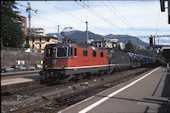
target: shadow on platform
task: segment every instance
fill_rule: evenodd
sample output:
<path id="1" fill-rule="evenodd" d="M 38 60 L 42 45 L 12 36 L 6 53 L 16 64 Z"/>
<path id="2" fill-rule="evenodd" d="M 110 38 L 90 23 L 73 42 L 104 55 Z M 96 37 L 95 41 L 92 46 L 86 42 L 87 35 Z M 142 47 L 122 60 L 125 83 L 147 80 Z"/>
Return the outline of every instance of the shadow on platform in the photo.
<path id="1" fill-rule="evenodd" d="M 166 78 L 164 86 L 162 93 L 162 95 L 161 96 L 166 98 L 170 98 L 170 71 L 168 72 L 167 73 Z M 158 109 L 158 113 L 170 113 L 170 106 L 164 105 L 162 106 Z"/>

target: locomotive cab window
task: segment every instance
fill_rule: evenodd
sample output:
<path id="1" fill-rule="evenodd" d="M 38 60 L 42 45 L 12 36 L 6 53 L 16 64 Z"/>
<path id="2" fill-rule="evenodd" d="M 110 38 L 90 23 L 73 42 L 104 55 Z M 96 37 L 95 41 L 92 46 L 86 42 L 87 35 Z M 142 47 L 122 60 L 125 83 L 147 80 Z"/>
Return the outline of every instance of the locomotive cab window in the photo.
<path id="1" fill-rule="evenodd" d="M 57 49 L 57 57 L 67 57 L 67 53 L 68 49 L 67 47 L 60 47 L 58 48 Z"/>
<path id="2" fill-rule="evenodd" d="M 102 53 L 101 51 L 100 56 L 103 57 L 103 52 Z"/>
<path id="3" fill-rule="evenodd" d="M 46 48 L 45 53 L 45 57 L 52 57 L 53 55 L 53 48 Z"/>
<path id="4" fill-rule="evenodd" d="M 88 56 L 88 51 L 87 50 L 83 50 L 83 56 Z"/>

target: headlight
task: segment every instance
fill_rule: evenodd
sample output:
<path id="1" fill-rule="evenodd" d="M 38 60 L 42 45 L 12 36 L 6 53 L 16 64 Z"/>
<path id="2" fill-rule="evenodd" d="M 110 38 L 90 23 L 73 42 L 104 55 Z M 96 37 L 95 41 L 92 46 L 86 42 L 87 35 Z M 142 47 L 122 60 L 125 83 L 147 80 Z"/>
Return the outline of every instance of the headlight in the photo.
<path id="1" fill-rule="evenodd" d="M 61 68 L 64 69 L 65 67 L 65 65 L 62 65 Z"/>

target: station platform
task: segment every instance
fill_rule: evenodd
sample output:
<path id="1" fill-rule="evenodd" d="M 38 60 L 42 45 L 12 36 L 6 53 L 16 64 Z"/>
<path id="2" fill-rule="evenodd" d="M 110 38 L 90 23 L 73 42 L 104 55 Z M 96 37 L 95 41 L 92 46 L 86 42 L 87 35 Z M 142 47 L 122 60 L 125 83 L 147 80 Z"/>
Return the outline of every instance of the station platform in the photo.
<path id="1" fill-rule="evenodd" d="M 9 85 L 22 83 L 29 82 L 33 81 L 38 80 L 41 78 L 37 75 L 38 76 L 32 76 L 22 77 L 12 78 L 12 77 L 9 79 L 1 79 L 1 86 L 4 86 Z"/>
<path id="2" fill-rule="evenodd" d="M 80 102 L 68 107 L 65 109 L 58 112 L 59 113 L 170 113 L 170 72 L 164 67 L 157 67 L 134 78 L 124 83 L 118 85 L 100 93 L 93 96 Z"/>

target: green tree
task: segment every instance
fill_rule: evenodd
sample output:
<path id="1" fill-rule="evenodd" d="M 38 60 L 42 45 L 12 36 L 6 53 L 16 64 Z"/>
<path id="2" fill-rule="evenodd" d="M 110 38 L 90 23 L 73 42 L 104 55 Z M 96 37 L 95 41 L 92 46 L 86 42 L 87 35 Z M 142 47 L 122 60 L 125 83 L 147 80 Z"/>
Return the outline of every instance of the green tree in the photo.
<path id="1" fill-rule="evenodd" d="M 3 42 L 3 46 L 6 47 L 22 47 L 24 37 L 24 33 L 22 32 L 21 28 L 18 23 L 14 21 L 16 19 L 14 19 L 19 12 L 17 11 L 13 11 L 19 9 L 14 5 L 16 4 L 15 1 L 1 1 L 1 41 Z"/>
<path id="2" fill-rule="evenodd" d="M 132 52 L 134 52 L 134 48 L 133 45 L 130 40 L 129 40 L 127 44 L 126 45 L 126 50 Z"/>
<path id="3" fill-rule="evenodd" d="M 148 49 L 140 49 L 135 53 L 145 55 L 146 56 L 150 56 L 151 55 L 151 51 Z"/>

